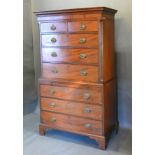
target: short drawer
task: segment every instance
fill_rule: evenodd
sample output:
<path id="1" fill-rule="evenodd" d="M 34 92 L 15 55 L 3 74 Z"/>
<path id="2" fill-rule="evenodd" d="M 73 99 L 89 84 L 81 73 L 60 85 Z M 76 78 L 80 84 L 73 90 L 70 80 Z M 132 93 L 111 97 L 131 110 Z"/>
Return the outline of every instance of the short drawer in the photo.
<path id="1" fill-rule="evenodd" d="M 96 21 L 80 21 L 82 22 L 76 21 L 78 22 L 68 22 L 68 31 L 71 32 L 86 32 L 90 31 L 91 32 L 95 32 L 96 31 L 97 33 L 98 29 L 98 22 Z"/>
<path id="2" fill-rule="evenodd" d="M 57 47 L 62 46 L 79 47 L 87 47 L 98 48 L 98 35 L 96 34 L 67 34 L 69 35 L 65 34 L 59 34 L 55 35 L 54 34 L 50 35 L 41 35 L 41 42 L 43 47 L 54 47 L 59 46 Z"/>
<path id="3" fill-rule="evenodd" d="M 45 85 L 41 84 L 40 87 L 40 96 L 43 97 L 48 97 L 60 99 L 74 101 L 81 101 L 87 103 L 98 104 L 102 104 L 102 89 L 101 87 L 85 88 L 79 88 L 65 87 L 59 86 Z"/>
<path id="4" fill-rule="evenodd" d="M 57 112 L 60 113 L 73 115 L 82 117 L 91 118 L 97 120 L 102 120 L 102 107 L 98 105 L 87 104 L 78 102 L 64 101 L 56 99 L 48 98 L 41 97 L 40 102 L 41 109 L 44 110 L 53 112 Z"/>
<path id="5" fill-rule="evenodd" d="M 101 121 L 97 121 L 88 119 L 80 118 L 67 115 L 59 114 L 48 112 L 41 111 L 41 123 L 47 124 L 49 125 L 53 128 L 67 130 L 65 131 L 82 132 L 92 134 L 101 135 L 102 133 L 102 123 Z"/>
<path id="6" fill-rule="evenodd" d="M 58 62 L 73 63 L 94 64 L 98 64 L 98 49 L 69 49 L 53 48 L 42 48 L 42 62 Z"/>
<path id="7" fill-rule="evenodd" d="M 40 29 L 41 33 L 48 32 L 66 32 L 67 30 L 67 23 L 65 22 L 51 22 L 47 23 L 41 23 L 40 25 Z"/>
<path id="8" fill-rule="evenodd" d="M 80 65 L 62 64 L 58 64 L 42 63 L 42 76 L 43 78 L 52 79 L 59 79 L 75 81 L 82 81 L 93 82 L 97 82 L 98 80 L 98 66 L 92 66 Z"/>

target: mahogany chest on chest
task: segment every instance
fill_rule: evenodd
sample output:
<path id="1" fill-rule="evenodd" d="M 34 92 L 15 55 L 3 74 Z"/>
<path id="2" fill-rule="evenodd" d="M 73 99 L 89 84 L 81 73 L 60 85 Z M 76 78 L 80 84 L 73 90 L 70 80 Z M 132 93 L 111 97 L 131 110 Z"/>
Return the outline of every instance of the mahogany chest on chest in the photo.
<path id="1" fill-rule="evenodd" d="M 118 11 L 104 7 L 98 7 L 96 8 L 90 8 L 76 9 L 52 11 L 36 12 L 38 23 L 39 23 L 40 35 L 41 75 L 39 82 L 40 113 L 40 120 L 39 131 L 41 135 L 45 134 L 46 129 L 57 129 L 88 136 L 97 141 L 100 149 L 105 149 L 108 138 L 112 132 L 112 131 L 117 130 L 118 123 L 117 118 L 116 93 L 115 57 L 114 48 L 114 15 Z"/>

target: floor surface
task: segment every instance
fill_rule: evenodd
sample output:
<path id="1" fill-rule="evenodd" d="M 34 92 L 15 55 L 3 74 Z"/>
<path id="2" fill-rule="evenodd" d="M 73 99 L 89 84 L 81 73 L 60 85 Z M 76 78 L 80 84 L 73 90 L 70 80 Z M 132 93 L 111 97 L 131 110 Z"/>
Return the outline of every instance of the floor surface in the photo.
<path id="1" fill-rule="evenodd" d="M 25 115 L 24 118 L 23 141 L 24 140 L 23 145 L 24 143 L 24 151 L 23 155 L 131 155 L 132 145 L 131 135 L 132 135 L 131 131 L 126 129 L 120 129 L 117 135 L 113 135 L 110 140 L 109 144 L 106 150 L 101 150 L 97 148 L 97 144 L 94 140 L 90 139 L 87 137 L 69 133 L 55 130 L 56 131 L 47 131 L 45 136 L 40 136 L 38 133 L 39 115 L 34 113 L 30 113 L 32 114 Z"/>

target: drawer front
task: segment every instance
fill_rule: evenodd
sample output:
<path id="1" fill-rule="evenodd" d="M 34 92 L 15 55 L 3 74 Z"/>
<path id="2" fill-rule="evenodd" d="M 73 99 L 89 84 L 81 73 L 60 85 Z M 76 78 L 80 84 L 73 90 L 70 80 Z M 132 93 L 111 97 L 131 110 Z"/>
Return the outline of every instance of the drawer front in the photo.
<path id="1" fill-rule="evenodd" d="M 81 101 L 86 103 L 87 101 L 87 103 L 102 104 L 102 95 L 100 95 L 104 92 L 102 92 L 102 88 L 98 87 L 94 88 L 76 89 L 78 88 L 64 87 L 55 86 L 45 85 L 40 85 L 40 96 L 43 97 L 49 97 L 61 99 L 75 101 Z"/>
<path id="2" fill-rule="evenodd" d="M 98 35 L 96 34 L 67 34 L 69 35 L 65 34 L 60 34 L 56 35 L 43 35 L 41 36 L 42 42 L 42 46 L 47 47 L 45 46 L 49 47 L 53 46 L 51 47 L 59 46 L 59 47 L 63 46 L 67 46 L 82 47 L 87 47 L 98 48 Z"/>
<path id="3" fill-rule="evenodd" d="M 92 64 L 98 64 L 98 50 L 96 49 L 68 49 L 52 48 L 42 48 L 42 62 L 60 62 L 71 63 L 75 63 Z"/>
<path id="4" fill-rule="evenodd" d="M 98 80 L 98 67 L 94 66 L 78 65 L 62 64 L 57 64 L 43 63 L 42 66 L 42 76 L 43 78 L 52 79 L 62 79 L 76 81 L 82 81 L 93 82 L 97 82 Z"/>
<path id="5" fill-rule="evenodd" d="M 42 33 L 47 32 L 67 32 L 67 23 L 63 22 L 51 22 L 49 23 L 41 23 L 40 26 L 40 30 Z"/>
<path id="6" fill-rule="evenodd" d="M 80 118 L 66 115 L 53 113 L 41 111 L 41 122 L 49 125 L 53 128 L 66 130 L 69 131 L 82 132 L 86 133 L 93 134 L 101 135 L 102 133 L 102 125 L 101 121 L 90 120 L 88 119 Z"/>
<path id="7" fill-rule="evenodd" d="M 68 114 L 78 116 L 84 117 L 91 118 L 98 120 L 102 120 L 102 111 L 101 106 L 97 105 L 85 104 L 77 102 L 64 101 L 55 99 L 47 98 L 43 98 L 43 96 L 40 100 L 40 105 L 42 110 L 50 111 L 55 112 L 66 114 Z"/>
<path id="8" fill-rule="evenodd" d="M 98 31 L 98 25 L 97 21 L 83 21 L 79 22 L 69 22 L 68 25 L 68 31 L 71 32 L 84 32 L 93 31 L 95 31 L 93 32 Z"/>

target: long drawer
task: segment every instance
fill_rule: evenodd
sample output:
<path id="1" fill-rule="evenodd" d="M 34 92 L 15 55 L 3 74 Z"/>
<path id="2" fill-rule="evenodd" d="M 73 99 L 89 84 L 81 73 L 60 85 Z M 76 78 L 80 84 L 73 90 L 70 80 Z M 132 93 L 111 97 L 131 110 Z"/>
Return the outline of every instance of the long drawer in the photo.
<path id="1" fill-rule="evenodd" d="M 56 34 L 58 35 L 54 34 L 56 35 L 41 35 L 41 40 L 42 46 L 46 47 L 50 47 L 53 46 L 53 47 L 57 46 L 62 47 L 60 46 L 81 47 L 91 47 L 98 48 L 98 35 L 96 34 Z"/>
<path id="2" fill-rule="evenodd" d="M 67 87 L 57 86 L 45 85 L 41 84 L 40 87 L 40 96 L 43 97 L 50 97 L 60 99 L 75 101 L 81 101 L 87 103 L 102 104 L 102 89 L 101 87 L 87 88 L 77 88 Z"/>
<path id="3" fill-rule="evenodd" d="M 102 123 L 101 121 L 97 121 L 89 119 L 80 118 L 67 115 L 53 113 L 49 112 L 41 111 L 41 123 L 43 123 L 47 124 L 53 128 L 67 130 L 67 131 L 78 132 L 82 132 L 92 134 L 101 135 L 102 133 Z"/>
<path id="4" fill-rule="evenodd" d="M 42 48 L 42 55 L 41 53 L 42 58 L 42 62 L 59 62 L 72 63 L 89 64 L 98 64 L 98 50 L 96 49 L 70 49 L 54 48 Z"/>
<path id="5" fill-rule="evenodd" d="M 83 103 L 67 101 L 58 100 L 58 99 L 47 98 L 41 97 L 40 102 L 40 106 L 42 110 L 44 110 L 48 111 L 61 113 L 73 115 L 83 117 L 90 118 L 98 120 L 102 120 L 102 107 L 98 105 L 87 104 Z"/>
<path id="6" fill-rule="evenodd" d="M 57 64 L 43 63 L 42 66 L 42 76 L 43 78 L 52 79 L 56 78 L 57 79 L 62 79 L 76 81 L 80 81 L 97 82 L 98 80 L 98 67 L 96 66 L 77 65 L 65 64 Z"/>

